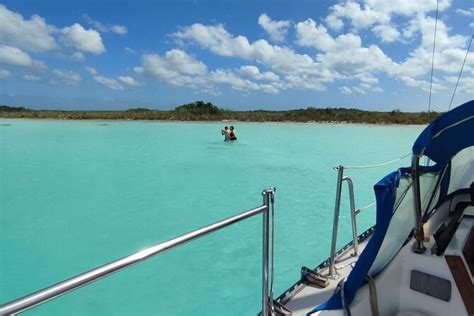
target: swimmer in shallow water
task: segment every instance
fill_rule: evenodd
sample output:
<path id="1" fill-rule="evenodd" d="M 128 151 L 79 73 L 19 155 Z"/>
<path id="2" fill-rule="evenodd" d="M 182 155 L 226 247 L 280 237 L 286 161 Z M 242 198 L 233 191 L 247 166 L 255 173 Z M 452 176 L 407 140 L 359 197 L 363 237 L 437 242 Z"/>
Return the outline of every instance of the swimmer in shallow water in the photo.
<path id="1" fill-rule="evenodd" d="M 221 130 L 221 134 L 225 136 L 225 137 L 224 141 L 228 141 L 231 140 L 230 131 L 228 127 L 226 126 L 225 125 L 224 130 Z"/>
<path id="2" fill-rule="evenodd" d="M 230 140 L 233 141 L 237 140 L 236 134 L 235 131 L 234 126 L 230 126 L 230 131 L 229 136 L 230 134 Z"/>

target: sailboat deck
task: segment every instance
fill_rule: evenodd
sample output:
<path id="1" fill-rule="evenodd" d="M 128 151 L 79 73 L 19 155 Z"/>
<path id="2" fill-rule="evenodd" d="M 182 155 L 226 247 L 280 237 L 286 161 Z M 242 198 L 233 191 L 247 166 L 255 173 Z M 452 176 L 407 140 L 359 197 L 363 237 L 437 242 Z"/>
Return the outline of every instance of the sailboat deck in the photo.
<path id="1" fill-rule="evenodd" d="M 435 244 L 432 231 L 425 244 L 427 250 L 422 254 L 417 254 L 412 251 L 415 242 L 413 238 L 407 244 L 403 246 L 393 260 L 375 279 L 379 312 L 384 315 L 399 315 L 405 312 L 416 312 L 420 315 L 445 315 L 449 313 L 456 315 L 464 315 L 471 308 L 470 291 L 472 291 L 473 277 L 468 271 L 469 259 L 465 257 L 466 248 L 470 247 L 467 242 L 469 236 L 474 229 L 474 206 L 466 208 L 458 229 L 449 244 L 444 255 L 439 256 L 432 254 L 430 250 Z M 318 305 L 324 302 L 331 296 L 341 279 L 346 278 L 352 269 L 357 258 L 352 256 L 353 248 L 349 247 L 337 257 L 337 277 L 332 279 L 326 289 L 302 283 L 287 299 L 282 298 L 280 302 L 286 306 L 295 316 L 305 315 Z M 430 291 L 426 292 L 413 286 L 414 272 L 422 274 L 436 282 L 438 290 L 444 287 L 445 293 L 449 293 L 449 299 L 443 299 Z M 370 294 L 367 286 L 361 287 L 350 308 L 353 315 L 370 315 Z M 460 259 L 461 265 L 469 276 L 460 280 L 449 265 L 448 257 L 455 257 Z M 314 315 L 344 315 L 342 310 L 325 310 Z M 323 275 L 328 275 L 328 266 L 316 271 Z M 362 251 L 367 244 L 370 236 L 359 244 Z M 466 289 L 462 287 L 464 283 L 468 284 Z"/>
<path id="2" fill-rule="evenodd" d="M 281 301 L 286 307 L 292 311 L 292 315 L 298 316 L 301 315 L 305 315 L 317 305 L 326 301 L 332 294 L 340 281 L 348 276 L 358 258 L 359 257 L 353 255 L 353 247 L 349 247 L 336 257 L 336 271 L 337 273 L 335 277 L 329 277 L 329 285 L 324 288 L 310 284 L 300 284 L 299 286 L 291 298 L 283 298 Z M 362 252 L 370 239 L 370 236 L 359 243 L 359 253 Z M 317 271 L 320 275 L 329 276 L 329 266 L 327 266 Z"/>

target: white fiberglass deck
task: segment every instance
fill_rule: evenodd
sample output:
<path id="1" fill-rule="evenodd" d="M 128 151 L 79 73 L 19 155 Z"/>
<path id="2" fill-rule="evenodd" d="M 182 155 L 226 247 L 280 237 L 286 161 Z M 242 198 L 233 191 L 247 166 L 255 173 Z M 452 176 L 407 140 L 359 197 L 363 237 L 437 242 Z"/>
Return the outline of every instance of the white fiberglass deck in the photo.
<path id="1" fill-rule="evenodd" d="M 474 207 L 467 207 L 464 212 L 465 216 L 462 220 L 445 253 L 441 256 L 432 255 L 430 251 L 434 244 L 433 230 L 428 232 L 430 238 L 425 244 L 427 250 L 422 254 L 413 253 L 413 247 L 415 242 L 413 238 L 404 246 L 390 263 L 375 279 L 379 313 L 383 315 L 437 315 L 468 315 L 460 293 L 446 260 L 445 255 L 459 255 L 469 233 L 474 226 Z M 306 286 L 287 302 L 283 301 L 285 306 L 292 310 L 292 316 L 305 315 L 316 306 L 324 302 L 330 297 L 340 280 L 348 275 L 353 266 L 354 258 L 350 256 L 352 249 L 351 247 L 338 258 L 338 276 L 335 280 L 331 280 L 330 285 L 324 289 L 311 286 Z M 420 271 L 447 280 L 451 283 L 451 294 L 449 302 L 416 291 L 410 288 L 410 279 L 412 270 Z M 351 315 L 371 315 L 370 300 L 368 284 L 359 289 L 350 307 Z M 321 311 L 313 315 L 345 315 L 341 309 L 332 311 Z M 440 222 L 448 218 L 434 218 L 431 227 L 437 227 Z M 360 244 L 361 251 L 365 246 L 369 239 Z M 321 270 L 321 274 L 327 274 L 327 270 Z M 472 275 L 470 275 L 472 284 Z"/>
<path id="2" fill-rule="evenodd" d="M 295 295 L 291 300 L 284 305 L 292 311 L 292 315 L 298 316 L 301 315 L 305 315 L 317 305 L 327 300 L 331 296 L 340 280 L 348 276 L 354 265 L 358 257 L 353 257 L 353 248 L 351 247 L 343 252 L 340 256 L 336 258 L 336 266 L 337 276 L 334 278 L 330 278 L 330 284 L 325 288 L 309 285 L 304 286 L 302 290 Z M 359 244 L 359 252 L 363 251 L 369 239 L 369 238 Z M 318 272 L 326 277 L 329 268 L 324 268 Z"/>

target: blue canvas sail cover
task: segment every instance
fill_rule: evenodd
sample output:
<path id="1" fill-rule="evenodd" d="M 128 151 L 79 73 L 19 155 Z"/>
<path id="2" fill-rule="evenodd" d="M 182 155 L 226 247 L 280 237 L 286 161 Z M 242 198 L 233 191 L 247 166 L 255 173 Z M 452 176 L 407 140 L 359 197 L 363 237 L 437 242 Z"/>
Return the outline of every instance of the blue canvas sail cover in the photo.
<path id="1" fill-rule="evenodd" d="M 381 271 L 401 247 L 404 240 L 413 227 L 414 223 L 402 217 L 413 213 L 403 215 L 403 210 L 399 210 L 398 215 L 394 208 L 397 198 L 397 191 L 403 179 L 406 189 L 400 190 L 405 192 L 411 187 L 406 185 L 410 178 L 407 174 L 410 173 L 410 168 L 402 168 L 389 174 L 379 181 L 374 187 L 376 198 L 376 227 L 375 231 L 344 284 L 344 296 L 345 306 L 349 306 L 353 300 L 358 290 L 366 281 L 366 276 L 370 274 L 374 276 Z M 413 147 L 413 154 L 427 156 L 438 164 L 431 167 L 420 167 L 420 173 L 435 173 L 440 170 L 442 164 L 450 161 L 453 156 L 463 149 L 474 145 L 474 101 L 470 101 L 444 114 L 443 114 L 426 127 L 417 139 Z M 385 239 L 394 237 L 387 237 L 387 230 L 392 226 L 400 225 L 404 219 L 407 230 L 400 234 L 399 239 L 393 246 L 398 248 L 388 249 L 381 249 Z M 338 288 L 326 302 L 314 308 L 308 315 L 318 311 L 342 309 L 341 288 Z M 388 257 L 380 260 L 379 253 Z M 390 223 L 394 217 L 398 218 Z M 412 200 L 405 202 L 411 204 Z M 375 264 L 377 258 L 379 262 Z"/>
<path id="2" fill-rule="evenodd" d="M 439 117 L 426 127 L 416 140 L 413 146 L 413 154 L 420 156 L 424 155 L 428 157 L 436 163 L 446 163 L 458 152 L 464 148 L 474 145 L 474 100 L 471 100 L 446 113 Z"/>

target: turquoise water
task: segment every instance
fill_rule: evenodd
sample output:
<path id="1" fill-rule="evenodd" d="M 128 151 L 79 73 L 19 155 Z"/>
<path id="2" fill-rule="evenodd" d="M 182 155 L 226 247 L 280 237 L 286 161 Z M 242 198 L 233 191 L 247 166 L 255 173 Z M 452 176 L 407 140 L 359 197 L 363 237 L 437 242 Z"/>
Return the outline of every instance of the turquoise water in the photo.
<path id="1" fill-rule="evenodd" d="M 239 141 L 225 144 L 220 133 L 223 123 L 195 123 L 0 120 L 0 303 L 6 302 L 136 251 L 261 204 L 261 189 L 276 185 L 276 205 L 275 294 L 279 294 L 297 280 L 302 265 L 313 267 L 329 255 L 336 174 L 332 166 L 377 163 L 397 158 L 409 152 L 412 143 L 423 127 L 417 126 L 392 126 L 311 124 L 235 123 Z M 255 315 L 261 308 L 261 217 L 258 216 L 192 242 L 36 308 L 26 314 L 34 315 Z M 354 180 L 357 208 L 373 202 L 372 184 L 399 165 L 409 165 L 409 160 L 373 170 L 352 170 L 347 172 Z M 343 198 L 340 246 L 351 237 L 347 198 Z M 358 217 L 360 230 L 373 224 L 373 207 Z"/>

